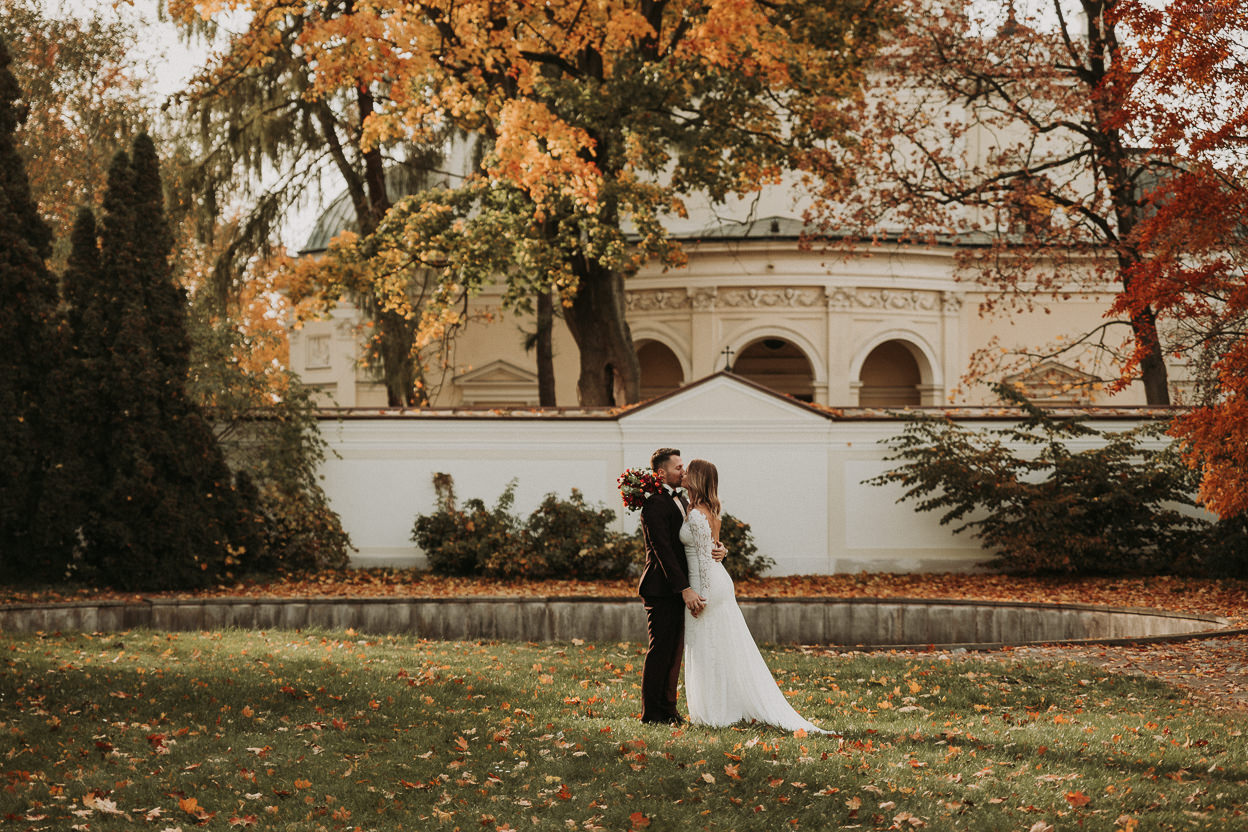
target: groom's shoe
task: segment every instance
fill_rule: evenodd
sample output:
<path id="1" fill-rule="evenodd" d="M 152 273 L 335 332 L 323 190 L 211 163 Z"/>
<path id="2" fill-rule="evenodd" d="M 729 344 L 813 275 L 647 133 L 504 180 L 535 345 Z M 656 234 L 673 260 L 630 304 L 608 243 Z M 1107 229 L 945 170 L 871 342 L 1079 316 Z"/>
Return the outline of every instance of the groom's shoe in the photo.
<path id="1" fill-rule="evenodd" d="M 674 726 L 683 726 L 688 724 L 688 720 L 680 715 L 675 715 L 663 721 Z"/>

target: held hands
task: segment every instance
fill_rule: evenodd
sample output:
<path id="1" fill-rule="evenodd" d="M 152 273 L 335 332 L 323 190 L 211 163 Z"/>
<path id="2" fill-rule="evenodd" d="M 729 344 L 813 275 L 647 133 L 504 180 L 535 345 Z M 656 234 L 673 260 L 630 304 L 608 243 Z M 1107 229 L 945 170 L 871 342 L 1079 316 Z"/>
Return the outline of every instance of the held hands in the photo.
<path id="1" fill-rule="evenodd" d="M 682 599 L 690 613 L 695 617 L 706 607 L 706 599 L 696 592 L 691 586 L 682 591 L 681 595 Z"/>
<path id="2" fill-rule="evenodd" d="M 715 541 L 711 551 L 712 557 L 716 562 L 721 562 L 726 557 L 727 551 L 726 547 L 719 541 Z"/>

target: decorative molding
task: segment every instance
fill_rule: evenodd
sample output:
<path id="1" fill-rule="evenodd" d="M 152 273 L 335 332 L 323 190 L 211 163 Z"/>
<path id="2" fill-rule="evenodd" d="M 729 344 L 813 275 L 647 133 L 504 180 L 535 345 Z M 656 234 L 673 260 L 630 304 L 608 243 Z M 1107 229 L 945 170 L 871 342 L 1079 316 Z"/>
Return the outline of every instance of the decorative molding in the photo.
<path id="1" fill-rule="evenodd" d="M 830 310 L 839 311 L 848 311 L 853 307 L 855 298 L 852 292 L 842 287 L 837 287 L 830 292 L 827 297 L 827 306 Z"/>
<path id="2" fill-rule="evenodd" d="M 331 368 L 331 336 L 327 334 L 310 335 L 307 339 L 307 353 L 306 368 L 311 369 Z"/>
<path id="3" fill-rule="evenodd" d="M 866 308 L 917 311 L 933 311 L 939 309 L 939 298 L 937 292 L 912 290 L 900 291 L 888 289 L 878 289 L 872 290 L 858 289 L 855 296 L 857 305 Z"/>
<path id="4" fill-rule="evenodd" d="M 630 291 L 626 293 L 626 308 L 631 311 L 650 311 L 688 308 L 691 304 L 690 294 L 686 292 L 660 289 L 661 290 L 646 290 Z"/>
<path id="5" fill-rule="evenodd" d="M 689 299 L 694 310 L 709 310 L 715 308 L 718 294 L 717 288 L 691 288 L 687 290 Z"/>
<path id="6" fill-rule="evenodd" d="M 959 312 L 964 304 L 965 294 L 961 292 L 942 291 L 941 294 L 941 304 L 942 312 L 951 313 L 955 313 Z"/>
<path id="7" fill-rule="evenodd" d="M 754 308 L 775 307 L 812 307 L 818 304 L 823 297 L 823 289 L 817 288 L 782 287 L 784 288 L 737 288 L 727 289 L 719 295 L 719 302 L 726 307 L 750 307 Z"/>
<path id="8" fill-rule="evenodd" d="M 683 291 L 666 289 L 640 290 L 626 292 L 626 310 L 642 312 L 686 309 L 707 310 L 718 307 L 733 308 L 812 308 L 824 303 L 830 311 L 849 311 L 856 308 L 862 309 L 957 313 L 964 303 L 964 293 L 944 291 L 877 289 L 835 287 L 827 291 L 819 287 L 791 287 L 757 287 L 741 288 L 691 287 Z"/>

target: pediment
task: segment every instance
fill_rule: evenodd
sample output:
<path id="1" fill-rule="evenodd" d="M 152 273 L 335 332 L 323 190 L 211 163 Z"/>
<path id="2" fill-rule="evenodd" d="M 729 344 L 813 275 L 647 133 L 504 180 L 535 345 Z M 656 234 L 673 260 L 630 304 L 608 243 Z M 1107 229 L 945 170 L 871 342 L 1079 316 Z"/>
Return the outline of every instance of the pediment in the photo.
<path id="1" fill-rule="evenodd" d="M 775 425 L 826 425 L 827 417 L 813 407 L 731 374 L 721 372 L 640 405 L 622 414 L 619 418 L 631 426 L 653 422 L 671 423 L 685 421 L 698 424 L 720 424 L 766 422 Z"/>
<path id="2" fill-rule="evenodd" d="M 454 382 L 459 385 L 522 384 L 538 384 L 537 374 L 502 359 L 494 361 L 456 377 Z"/>
<path id="3" fill-rule="evenodd" d="M 1073 367 L 1048 359 L 1022 372 L 1005 377 L 1003 381 L 1007 384 L 1018 388 L 1030 398 L 1041 400 L 1060 398 L 1069 399 L 1085 396 L 1091 392 L 1091 385 L 1100 380 L 1098 377 Z"/>

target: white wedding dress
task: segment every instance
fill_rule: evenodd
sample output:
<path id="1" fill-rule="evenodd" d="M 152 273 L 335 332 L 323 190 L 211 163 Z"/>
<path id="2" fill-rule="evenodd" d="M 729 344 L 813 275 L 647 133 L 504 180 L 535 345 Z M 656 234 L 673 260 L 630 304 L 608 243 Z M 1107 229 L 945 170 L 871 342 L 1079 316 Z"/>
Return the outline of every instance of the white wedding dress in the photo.
<path id="1" fill-rule="evenodd" d="M 720 727 L 751 719 L 791 731 L 804 730 L 810 733 L 833 733 L 820 728 L 801 717 L 788 703 L 759 652 L 736 600 L 733 581 L 722 564 L 714 560 L 711 553 L 713 542 L 708 518 L 698 510 L 691 510 L 679 533 L 686 552 L 690 584 L 706 601 L 705 609 L 695 618 L 686 608 L 684 662 L 686 700 L 691 723 Z"/>

